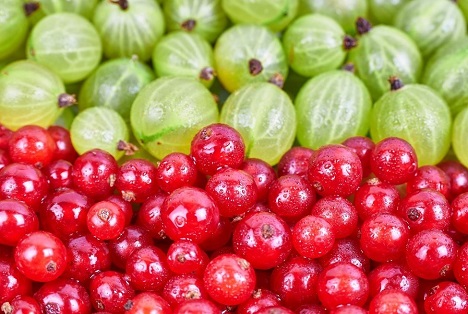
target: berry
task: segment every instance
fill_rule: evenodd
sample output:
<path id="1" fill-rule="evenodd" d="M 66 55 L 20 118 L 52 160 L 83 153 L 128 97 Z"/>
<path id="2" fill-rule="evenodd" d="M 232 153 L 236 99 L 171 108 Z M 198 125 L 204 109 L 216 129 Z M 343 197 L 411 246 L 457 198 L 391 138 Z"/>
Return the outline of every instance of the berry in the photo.
<path id="1" fill-rule="evenodd" d="M 368 275 L 370 291 L 370 297 L 372 298 L 384 290 L 399 290 L 405 293 L 409 296 L 415 299 L 417 296 L 419 288 L 419 280 L 408 268 L 408 267 L 402 264 L 393 262 L 383 263 L 374 268 Z"/>
<path id="2" fill-rule="evenodd" d="M 251 297 L 247 300 L 239 305 L 237 308 L 237 314 L 253 314 L 257 313 L 261 309 L 273 306 L 279 306 L 281 301 L 279 297 L 274 293 L 268 290 L 262 289 L 258 289 L 253 292 Z"/>
<path id="3" fill-rule="evenodd" d="M 453 200 L 451 204 L 452 212 L 451 222 L 453 227 L 459 232 L 464 234 L 468 234 L 468 193 L 463 193 L 458 196 Z"/>
<path id="4" fill-rule="evenodd" d="M 149 292 L 142 292 L 134 297 L 132 300 L 125 304 L 126 314 L 143 314 L 147 313 L 156 314 L 162 314 L 171 313 L 171 309 L 169 303 L 160 296 L 155 293 Z"/>
<path id="5" fill-rule="evenodd" d="M 175 275 L 170 278 L 167 282 L 162 293 L 162 295 L 167 302 L 173 307 L 174 307 L 188 300 L 197 299 L 208 299 L 208 294 L 202 279 L 195 275 Z"/>
<path id="6" fill-rule="evenodd" d="M 268 196 L 268 192 L 272 183 L 276 178 L 277 176 L 273 167 L 266 162 L 260 159 L 256 158 L 246 158 L 239 169 L 243 170 L 252 176 L 256 184 L 257 188 L 257 198 L 259 202 L 265 202 Z"/>
<path id="7" fill-rule="evenodd" d="M 0 200 L 0 244 L 15 246 L 21 238 L 22 238 L 27 234 L 39 230 L 39 221 L 35 212 L 22 202 L 14 200 Z"/>
<path id="8" fill-rule="evenodd" d="M 13 258 L 4 254 L 3 253 L 0 257 L 0 306 L 5 302 L 11 302 L 16 296 L 23 295 L 30 295 L 32 291 L 32 281 L 28 278 L 21 272 L 17 269 L 16 264 Z"/>
<path id="9" fill-rule="evenodd" d="M 222 254 L 212 259 L 206 268 L 203 278 L 204 285 L 211 298 L 217 302 L 226 305 L 237 305 L 246 301 L 251 295 L 254 290 L 256 282 L 256 278 L 254 270 L 248 261 L 233 254 Z"/>
<path id="10" fill-rule="evenodd" d="M 278 172 L 278 176 L 291 175 L 296 175 L 300 176 L 305 179 L 307 179 L 308 168 L 309 166 L 309 161 L 313 154 L 313 150 L 309 148 L 303 147 L 293 147 L 283 154 L 277 166 Z"/>
<path id="11" fill-rule="evenodd" d="M 148 232 L 153 238 L 158 240 L 162 239 L 166 237 L 163 228 L 161 213 L 161 209 L 165 199 L 166 199 L 166 195 L 162 193 L 157 193 L 147 198 L 141 205 L 136 218 L 135 224 L 139 226 Z"/>
<path id="12" fill-rule="evenodd" d="M 125 215 L 119 206 L 114 203 L 110 201 L 100 201 L 91 206 L 87 214 L 87 226 L 89 231 L 97 238 L 101 240 L 109 240 L 117 238 L 122 232 L 125 226 Z"/>
<path id="13" fill-rule="evenodd" d="M 368 273 L 370 266 L 370 261 L 368 257 L 364 254 L 359 244 L 358 240 L 351 238 L 346 238 L 342 239 L 337 239 L 330 252 L 319 259 L 320 263 L 324 268 L 332 264 L 343 262 L 350 263 L 362 269 L 366 273 Z"/>
<path id="14" fill-rule="evenodd" d="M 374 297 L 371 301 L 369 305 L 369 313 L 381 314 L 398 313 L 407 313 L 409 314 L 418 313 L 417 305 L 413 299 L 409 296 L 403 292 L 399 291 L 391 290 L 385 290 Z"/>
<path id="15" fill-rule="evenodd" d="M 141 203 L 148 197 L 154 194 L 159 189 L 157 185 L 157 174 L 156 167 L 151 162 L 141 159 L 131 159 L 120 166 L 115 184 L 116 189 L 121 193 L 122 198 L 126 201 L 131 202 Z"/>
<path id="16" fill-rule="evenodd" d="M 3 313 L 8 314 L 37 314 L 41 313 L 41 309 L 37 301 L 33 297 L 19 294 L 9 302 L 6 302 L 1 305 L 0 309 Z"/>
<path id="17" fill-rule="evenodd" d="M 452 199 L 459 195 L 463 193 L 468 192 L 468 169 L 459 162 L 457 161 L 444 161 L 437 165 L 441 169 L 448 175 L 450 182 L 450 199 Z"/>
<path id="18" fill-rule="evenodd" d="M 407 194 L 412 194 L 419 190 L 427 189 L 431 189 L 439 192 L 447 198 L 451 197 L 450 196 L 450 179 L 448 175 L 441 169 L 435 166 L 430 165 L 420 166 L 415 175 L 407 182 L 406 187 Z"/>
<path id="19" fill-rule="evenodd" d="M 57 125 L 53 125 L 47 128 L 50 135 L 54 140 L 56 145 L 56 149 L 52 160 L 64 160 L 73 163 L 78 156 L 78 154 L 72 144 L 69 130 L 63 127 Z"/>
<path id="20" fill-rule="evenodd" d="M 182 153 L 175 152 L 170 154 L 169 154 L 162 159 L 159 164 L 156 171 L 156 181 L 158 186 L 165 192 L 170 193 L 179 188 L 185 186 L 193 186 L 197 183 L 198 172 L 193 159 L 189 156 Z"/>
<path id="21" fill-rule="evenodd" d="M 342 145 L 327 145 L 321 147 L 315 151 L 310 160 L 308 172 L 308 178 L 315 190 L 322 196 L 336 195 L 346 197 L 353 193 L 358 187 L 363 177 L 362 166 L 360 159 L 350 148 Z"/>
<path id="22" fill-rule="evenodd" d="M 371 164 L 370 166 L 371 156 L 372 152 L 375 147 L 375 144 L 370 138 L 361 136 L 355 136 L 349 138 L 345 140 L 342 144 L 352 149 L 358 156 L 361 161 L 362 166 L 363 170 L 363 177 L 368 177 L 371 173 Z"/>
<path id="23" fill-rule="evenodd" d="M 65 246 L 59 238 L 48 232 L 44 231 L 35 231 L 27 235 L 19 241 L 15 249 L 14 256 L 16 267 L 27 277 L 32 280 L 40 282 L 48 282 L 56 279 L 63 274 L 67 266 L 67 251 Z"/>
<path id="24" fill-rule="evenodd" d="M 444 281 L 431 288 L 429 293 L 425 296 L 424 303 L 424 308 L 427 314 L 444 314 L 442 313 L 460 314 L 468 312 L 468 294 L 464 288 L 459 284 L 454 282 Z"/>
<path id="25" fill-rule="evenodd" d="M 51 162 L 48 166 L 43 169 L 43 173 L 47 179 L 49 183 L 49 190 L 53 191 L 65 188 L 73 188 L 72 173 L 72 164 L 65 160 L 60 159 Z"/>
<path id="26" fill-rule="evenodd" d="M 202 275 L 209 261 L 208 255 L 196 244 L 190 241 L 186 240 L 179 240 L 172 243 L 169 248 L 167 252 L 167 265 L 171 271 L 177 274 L 188 274 L 193 273 L 198 275 Z"/>
<path id="27" fill-rule="evenodd" d="M 191 156 L 194 158 L 197 169 L 204 174 L 208 175 L 212 175 L 221 169 L 226 167 L 239 168 L 244 160 L 245 152 L 245 146 L 242 138 L 239 132 L 226 124 L 216 123 L 203 128 L 195 135 L 191 143 Z"/>
<path id="28" fill-rule="evenodd" d="M 333 232 L 332 227 L 325 219 L 316 216 L 308 215 L 303 218 L 296 223 L 292 231 L 292 242 L 296 251 L 303 256 L 311 259 L 318 258 L 328 253 L 332 248 L 335 241 L 335 236 Z"/>
<path id="29" fill-rule="evenodd" d="M 173 311 L 173 314 L 216 314 L 220 313 L 220 309 L 211 301 L 207 299 L 192 299 L 190 300 L 186 300 L 176 306 Z"/>
<path id="30" fill-rule="evenodd" d="M 105 311 L 111 313 L 123 313 L 130 302 L 135 295 L 135 292 L 123 274 L 115 271 L 103 271 L 92 277 L 89 286 L 90 297 L 93 308 L 97 311 Z"/>

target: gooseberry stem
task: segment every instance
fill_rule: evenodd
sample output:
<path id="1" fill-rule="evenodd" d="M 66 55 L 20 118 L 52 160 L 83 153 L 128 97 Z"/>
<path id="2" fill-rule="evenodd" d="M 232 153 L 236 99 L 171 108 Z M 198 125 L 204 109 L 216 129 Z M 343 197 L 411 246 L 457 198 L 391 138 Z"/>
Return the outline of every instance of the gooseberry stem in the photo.
<path id="1" fill-rule="evenodd" d="M 347 35 L 345 35 L 343 41 L 343 47 L 345 51 L 348 51 L 357 46 L 358 43 L 356 39 L 351 36 Z"/>
<path id="2" fill-rule="evenodd" d="M 127 10 L 129 6 L 128 1 L 129 0 L 109 0 L 111 3 L 118 4 L 122 10 Z"/>
<path id="3" fill-rule="evenodd" d="M 372 24 L 367 20 L 365 18 L 359 17 L 356 21 L 356 29 L 358 34 L 361 35 L 362 35 L 369 32 L 371 30 L 372 26 Z"/>
<path id="4" fill-rule="evenodd" d="M 64 108 L 69 107 L 75 104 L 76 104 L 76 96 L 72 94 L 63 93 L 59 95 L 58 100 L 58 105 L 60 108 Z"/>
<path id="5" fill-rule="evenodd" d="M 389 81 L 391 88 L 392 91 L 395 91 L 401 89 L 404 85 L 402 81 L 397 77 L 393 76 L 391 76 L 388 81 Z"/>
<path id="6" fill-rule="evenodd" d="M 27 2 L 29 3 L 25 3 L 23 6 L 26 16 L 30 16 L 32 14 L 40 8 L 40 3 L 38 2 Z"/>

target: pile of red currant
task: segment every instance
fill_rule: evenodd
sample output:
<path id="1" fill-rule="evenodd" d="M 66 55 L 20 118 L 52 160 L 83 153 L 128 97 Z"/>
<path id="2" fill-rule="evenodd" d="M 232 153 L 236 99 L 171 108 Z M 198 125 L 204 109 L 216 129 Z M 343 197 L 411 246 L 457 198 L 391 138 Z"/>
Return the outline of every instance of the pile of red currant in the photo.
<path id="1" fill-rule="evenodd" d="M 468 313 L 468 170 L 456 161 L 446 161 L 436 166 L 419 166 L 414 149 L 403 139 L 389 137 L 376 144 L 366 137 L 351 137 L 341 145 L 328 145 L 315 150 L 295 146 L 287 152 L 275 168 L 260 159 L 244 158 L 248 149 L 237 131 L 225 124 L 212 124 L 200 130 L 193 139 L 190 154 L 174 153 L 168 155 L 156 165 L 144 159 L 128 159 L 120 165 L 109 153 L 96 149 L 78 156 L 71 144 L 69 132 L 61 127 L 24 126 L 15 132 L 0 127 L 0 313 L 56 313 L 79 314 L 96 313 L 185 314 L 192 313 L 285 314 L 289 313 L 312 314 Z"/>

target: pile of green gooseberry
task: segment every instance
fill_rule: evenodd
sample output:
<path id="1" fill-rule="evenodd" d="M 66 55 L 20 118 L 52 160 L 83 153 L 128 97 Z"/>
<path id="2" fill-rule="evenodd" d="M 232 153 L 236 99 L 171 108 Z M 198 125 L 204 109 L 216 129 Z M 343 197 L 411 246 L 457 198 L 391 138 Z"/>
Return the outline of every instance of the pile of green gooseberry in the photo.
<path id="1" fill-rule="evenodd" d="M 217 122 L 229 124 L 240 132 L 245 142 L 248 157 L 263 159 L 274 166 L 293 144 L 315 149 L 325 144 L 340 143 L 351 136 L 369 136 L 376 142 L 391 136 L 404 138 L 414 147 L 422 165 L 435 164 L 452 154 L 468 167 L 468 1 L 433 0 L 85 0 L 0 0 L 0 123 L 13 131 L 29 123 L 47 127 L 55 123 L 69 127 L 74 148 L 80 153 L 98 147 L 125 161 L 125 151 L 117 143 L 128 142 L 141 148 L 134 156 L 159 159 L 174 151 L 188 153 L 191 140 L 201 127 Z"/>

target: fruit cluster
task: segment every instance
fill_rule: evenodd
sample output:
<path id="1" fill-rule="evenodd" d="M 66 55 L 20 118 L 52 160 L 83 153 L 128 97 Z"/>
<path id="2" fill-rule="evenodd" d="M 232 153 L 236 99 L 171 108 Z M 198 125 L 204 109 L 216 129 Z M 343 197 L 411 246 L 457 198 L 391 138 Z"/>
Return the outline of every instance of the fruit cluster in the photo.
<path id="1" fill-rule="evenodd" d="M 259 159 L 245 157 L 246 146 L 239 132 L 227 125 L 218 123 L 202 128 L 191 141 L 190 154 L 170 153 L 156 165 L 144 159 L 131 159 L 119 165 L 113 156 L 98 148 L 78 156 L 71 144 L 69 132 L 61 127 L 25 126 L 14 132 L 2 127 L 0 135 L 0 306 L 2 313 L 165 313 L 236 313 L 240 314 L 305 313 L 466 313 L 468 309 L 467 277 L 468 257 L 468 169 L 455 161 L 446 161 L 437 166 L 419 166 L 416 153 L 409 143 L 399 138 L 388 138 L 376 143 L 365 137 L 351 137 L 341 144 L 324 145 L 316 150 L 296 146 L 282 156 L 276 168 Z"/>

